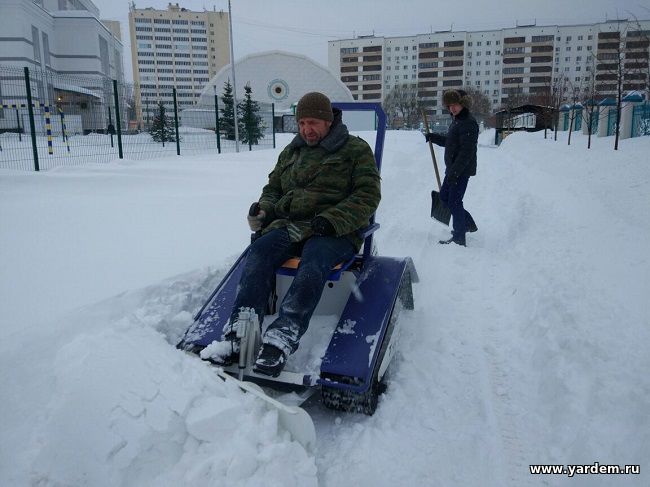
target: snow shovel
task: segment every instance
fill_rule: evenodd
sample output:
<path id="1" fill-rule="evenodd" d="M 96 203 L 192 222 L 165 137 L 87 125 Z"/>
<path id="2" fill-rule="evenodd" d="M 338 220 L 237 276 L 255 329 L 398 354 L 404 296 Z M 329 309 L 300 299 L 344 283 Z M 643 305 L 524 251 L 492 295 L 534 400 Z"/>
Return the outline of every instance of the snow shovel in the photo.
<path id="1" fill-rule="evenodd" d="M 432 202 L 431 209 L 431 217 L 448 226 L 451 218 L 451 213 L 448 207 L 441 201 L 439 192 L 441 187 L 441 183 L 437 164 L 432 142 L 428 141 L 438 187 L 438 191 L 432 190 L 431 195 Z M 426 112 L 422 109 L 422 114 L 427 136 L 430 132 Z"/>

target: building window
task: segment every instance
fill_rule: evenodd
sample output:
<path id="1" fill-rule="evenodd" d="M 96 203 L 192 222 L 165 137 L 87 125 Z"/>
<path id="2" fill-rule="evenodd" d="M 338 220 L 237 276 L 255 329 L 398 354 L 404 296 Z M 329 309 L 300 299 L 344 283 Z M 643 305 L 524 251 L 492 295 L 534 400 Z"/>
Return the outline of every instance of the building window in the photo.
<path id="1" fill-rule="evenodd" d="M 33 52 L 34 59 L 39 65 L 41 61 L 41 54 L 39 37 L 39 33 L 38 29 L 34 26 L 31 27 L 32 32 Z"/>
<path id="2" fill-rule="evenodd" d="M 42 32 L 43 50 L 43 56 L 45 65 L 48 66 L 51 64 L 50 56 L 49 41 L 48 33 Z"/>

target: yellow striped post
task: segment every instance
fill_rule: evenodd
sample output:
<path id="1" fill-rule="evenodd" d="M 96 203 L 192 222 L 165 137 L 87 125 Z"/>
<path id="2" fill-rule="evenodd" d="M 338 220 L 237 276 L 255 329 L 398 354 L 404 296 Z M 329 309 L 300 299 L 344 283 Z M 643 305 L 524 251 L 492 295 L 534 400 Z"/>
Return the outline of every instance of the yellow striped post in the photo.
<path id="1" fill-rule="evenodd" d="M 53 156 L 52 130 L 51 129 L 50 110 L 48 105 L 40 104 L 44 109 L 45 115 L 46 129 L 48 141 L 48 154 Z"/>

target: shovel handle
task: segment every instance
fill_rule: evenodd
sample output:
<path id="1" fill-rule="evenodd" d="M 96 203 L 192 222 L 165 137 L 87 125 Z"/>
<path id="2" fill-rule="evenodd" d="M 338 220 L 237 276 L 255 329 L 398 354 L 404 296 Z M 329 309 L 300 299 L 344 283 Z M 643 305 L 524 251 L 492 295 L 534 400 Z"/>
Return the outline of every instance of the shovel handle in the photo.
<path id="1" fill-rule="evenodd" d="M 438 168 L 434 150 L 432 142 L 428 141 L 429 146 L 436 177 L 437 181 L 439 192 L 441 188 L 441 182 Z M 427 116 L 425 110 L 420 110 L 423 118 L 427 136 L 429 134 L 430 134 Z"/>

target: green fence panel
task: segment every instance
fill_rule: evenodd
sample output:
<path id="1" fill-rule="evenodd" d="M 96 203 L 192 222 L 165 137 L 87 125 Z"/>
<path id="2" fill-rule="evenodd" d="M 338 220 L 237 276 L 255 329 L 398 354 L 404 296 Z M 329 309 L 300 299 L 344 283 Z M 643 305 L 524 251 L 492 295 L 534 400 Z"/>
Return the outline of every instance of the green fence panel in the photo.
<path id="1" fill-rule="evenodd" d="M 646 135 L 650 135 L 650 102 L 645 102 L 647 103 L 633 107 L 631 137 L 637 137 Z"/>
<path id="2" fill-rule="evenodd" d="M 616 110 L 611 108 L 608 112 L 607 123 L 608 123 L 607 130 L 607 136 L 610 136 L 615 134 L 616 128 Z"/>

